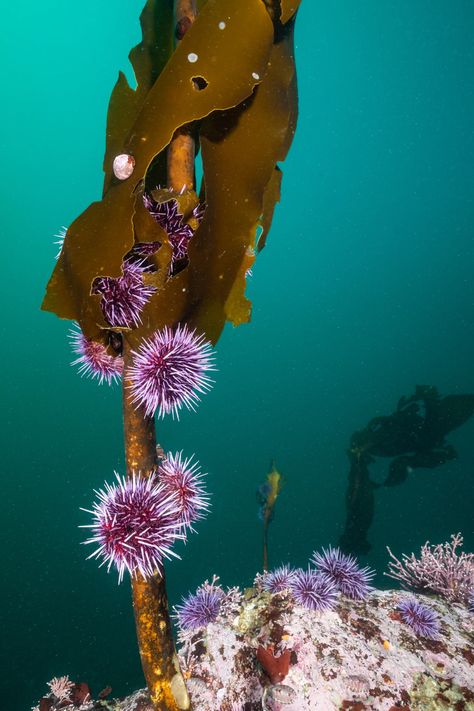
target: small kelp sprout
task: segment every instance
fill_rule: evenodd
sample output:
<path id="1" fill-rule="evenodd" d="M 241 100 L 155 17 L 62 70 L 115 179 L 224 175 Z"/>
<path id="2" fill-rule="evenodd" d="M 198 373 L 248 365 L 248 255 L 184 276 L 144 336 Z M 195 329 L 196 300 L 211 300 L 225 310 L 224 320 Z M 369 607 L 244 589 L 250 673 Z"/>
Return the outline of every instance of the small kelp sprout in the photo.
<path id="1" fill-rule="evenodd" d="M 264 247 L 280 190 L 281 172 L 277 164 L 285 158 L 296 128 L 297 100 L 293 44 L 294 21 L 300 0 L 148 0 L 141 15 L 142 40 L 129 54 L 138 85 L 132 90 L 122 72 L 112 93 L 108 111 L 102 199 L 90 205 L 59 237 L 59 255 L 43 301 L 43 308 L 78 324 L 71 338 L 80 372 L 106 383 L 123 380 L 123 411 L 127 476 L 97 492 L 90 542 L 97 546 L 92 555 L 131 577 L 137 634 L 144 672 L 155 709 L 174 711 L 191 707 L 173 646 L 162 559 L 174 555 L 172 541 L 184 538 L 194 521 L 205 513 L 208 501 L 197 465 L 178 454 L 166 457 L 158 467 L 154 414 L 178 416 L 183 408 L 195 409 L 201 396 L 212 385 L 213 348 L 227 320 L 236 325 L 249 321 L 251 304 L 245 295 L 246 277 L 258 252 Z M 196 186 L 195 158 L 200 150 L 203 176 L 200 186 Z"/>
<path id="2" fill-rule="evenodd" d="M 281 490 L 282 484 L 282 477 L 280 473 L 276 468 L 274 461 L 272 461 L 269 471 L 264 482 L 257 488 L 257 500 L 259 504 L 259 517 L 263 523 L 263 570 L 268 571 L 268 533 L 269 525 L 273 519 L 275 506 L 277 498 Z"/>

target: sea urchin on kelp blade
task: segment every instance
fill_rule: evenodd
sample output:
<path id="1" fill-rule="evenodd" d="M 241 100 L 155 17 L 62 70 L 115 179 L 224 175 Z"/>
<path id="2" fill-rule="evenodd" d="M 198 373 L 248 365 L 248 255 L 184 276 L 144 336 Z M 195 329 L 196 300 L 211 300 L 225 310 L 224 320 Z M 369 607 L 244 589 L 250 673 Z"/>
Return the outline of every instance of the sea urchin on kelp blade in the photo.
<path id="1" fill-rule="evenodd" d="M 250 319 L 250 303 L 244 295 L 246 273 L 255 259 L 255 251 L 263 247 L 279 192 L 281 174 L 276 162 L 284 160 L 294 133 L 297 110 L 296 80 L 293 51 L 293 20 L 300 1 L 273 3 L 260 0 L 208 0 L 200 3 L 200 13 L 173 53 L 168 33 L 172 22 L 171 3 L 160 0 L 148 0 L 141 17 L 143 40 L 129 55 L 139 84 L 132 90 L 122 72 L 111 96 L 108 116 L 103 199 L 90 205 L 69 227 L 58 262 L 49 283 L 42 307 L 61 317 L 78 321 L 86 338 L 100 340 L 104 330 L 110 328 L 100 307 L 100 295 L 90 291 L 97 277 L 120 278 L 124 259 L 135 244 L 158 242 L 162 245 L 151 258 L 156 269 L 142 278 L 156 288 L 141 314 L 141 323 L 126 333 L 131 348 L 155 331 L 184 321 L 215 343 L 227 319 L 236 326 Z M 170 274 L 172 249 L 165 233 L 144 206 L 143 193 L 166 187 L 166 151 L 175 132 L 183 126 L 190 130 L 202 154 L 203 180 L 199 197 L 188 185 L 182 194 L 172 194 L 186 220 L 191 220 L 197 204 L 205 202 L 205 213 L 189 244 L 187 265 L 177 273 Z M 113 173 L 114 159 L 119 155 L 130 156 L 131 176 L 120 181 Z"/>

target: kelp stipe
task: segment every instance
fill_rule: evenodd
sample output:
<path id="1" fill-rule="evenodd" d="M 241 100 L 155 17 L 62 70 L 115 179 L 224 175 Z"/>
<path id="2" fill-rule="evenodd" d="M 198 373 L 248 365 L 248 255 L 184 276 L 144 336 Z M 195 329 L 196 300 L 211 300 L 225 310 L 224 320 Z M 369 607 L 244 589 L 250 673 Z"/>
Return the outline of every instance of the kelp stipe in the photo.
<path id="1" fill-rule="evenodd" d="M 129 54 L 138 84 L 134 91 L 121 72 L 109 103 L 102 200 L 92 204 L 68 227 L 43 303 L 43 308 L 80 324 L 74 342 L 82 370 L 108 382 L 123 373 L 123 408 L 127 479 L 104 491 L 104 505 L 121 497 L 129 507 L 150 506 L 149 493 L 154 497 L 153 512 L 163 511 L 162 491 L 139 481 L 156 476 L 157 458 L 154 412 L 178 414 L 181 405 L 194 408 L 201 394 L 208 389 L 209 348 L 216 343 L 226 320 L 236 325 L 249 321 L 251 306 L 245 295 L 246 276 L 258 251 L 264 247 L 280 191 L 281 173 L 277 163 L 285 158 L 296 127 L 297 99 L 293 49 L 293 26 L 299 0 L 197 0 L 178 0 L 175 9 L 169 0 L 148 0 L 141 16 L 143 39 Z M 136 568 L 127 558 L 132 575 L 133 603 L 142 664 L 154 709 L 174 711 L 191 707 L 174 648 L 163 568 L 149 575 L 147 565 Z M 126 549 L 129 541 L 109 537 L 107 510 L 94 509 L 109 562 Z M 195 185 L 195 155 L 200 149 L 204 174 L 200 187 Z M 154 534 L 159 535 L 164 519 L 156 516 Z M 131 531 L 139 548 L 144 532 Z M 176 538 L 182 535 L 176 523 Z M 169 388 L 171 372 L 175 381 Z"/>

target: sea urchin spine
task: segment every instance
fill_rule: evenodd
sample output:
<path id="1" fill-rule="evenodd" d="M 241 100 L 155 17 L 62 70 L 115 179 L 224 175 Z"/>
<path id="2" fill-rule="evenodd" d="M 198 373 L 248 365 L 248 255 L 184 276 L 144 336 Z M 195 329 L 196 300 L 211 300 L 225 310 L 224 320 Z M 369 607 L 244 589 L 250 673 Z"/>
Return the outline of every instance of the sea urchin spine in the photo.
<path id="1" fill-rule="evenodd" d="M 199 461 L 193 461 L 193 456 L 184 459 L 181 451 L 175 454 L 168 454 L 162 462 L 158 472 L 159 478 L 165 490 L 176 498 L 182 522 L 192 531 L 192 523 L 203 518 L 209 507 L 209 497 L 204 488 L 202 480 L 204 474 L 200 469 Z"/>

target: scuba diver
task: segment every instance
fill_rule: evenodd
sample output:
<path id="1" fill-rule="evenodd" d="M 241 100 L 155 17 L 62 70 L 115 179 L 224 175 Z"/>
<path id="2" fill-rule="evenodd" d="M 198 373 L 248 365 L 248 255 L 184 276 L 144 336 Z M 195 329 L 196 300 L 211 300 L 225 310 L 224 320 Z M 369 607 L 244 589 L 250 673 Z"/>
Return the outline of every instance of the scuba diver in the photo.
<path id="1" fill-rule="evenodd" d="M 340 539 L 340 547 L 348 553 L 366 553 L 371 547 L 367 537 L 374 513 L 376 489 L 382 486 L 394 486 L 403 483 L 411 472 L 418 468 L 435 468 L 457 457 L 455 449 L 445 440 L 446 435 L 466 422 L 474 412 L 474 395 L 469 394 L 441 396 L 434 386 L 416 386 L 415 392 L 410 398 L 401 397 L 394 414 L 373 418 L 363 430 L 357 431 L 352 435 L 347 453 L 350 461 L 349 481 L 346 496 L 346 518 L 345 529 Z M 387 476 L 381 485 L 370 479 L 369 465 L 376 461 L 375 457 L 392 458 Z"/>

